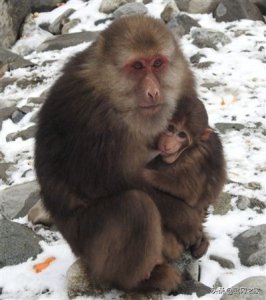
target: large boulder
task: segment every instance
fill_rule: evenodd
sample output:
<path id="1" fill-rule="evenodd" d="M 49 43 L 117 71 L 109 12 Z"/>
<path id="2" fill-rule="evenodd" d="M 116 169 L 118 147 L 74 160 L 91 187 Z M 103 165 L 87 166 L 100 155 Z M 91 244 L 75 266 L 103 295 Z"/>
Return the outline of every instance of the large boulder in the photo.
<path id="1" fill-rule="evenodd" d="M 237 20 L 244 19 L 257 20 L 264 21 L 264 19 L 257 6 L 249 1 L 250 0 L 233 0 L 235 1 L 227 0 L 221 0 L 221 1 L 214 12 L 214 16 L 217 21 L 222 22 L 222 21 L 229 22 Z"/>
<path id="2" fill-rule="evenodd" d="M 184 11 L 190 13 L 212 13 L 219 3 L 220 0 L 175 0 L 176 3 L 178 7 L 181 11 Z"/>
<path id="3" fill-rule="evenodd" d="M 10 48 L 16 41 L 19 35 L 20 29 L 23 22 L 25 18 L 31 11 L 31 0 L 7 0 L 9 1 L 4 0 L 0 0 L 0 47 Z"/>

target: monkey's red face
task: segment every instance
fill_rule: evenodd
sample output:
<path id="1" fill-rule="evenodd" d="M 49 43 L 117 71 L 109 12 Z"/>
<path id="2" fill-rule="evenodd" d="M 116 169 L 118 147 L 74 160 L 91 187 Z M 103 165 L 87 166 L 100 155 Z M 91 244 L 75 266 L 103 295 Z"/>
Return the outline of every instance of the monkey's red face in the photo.
<path id="1" fill-rule="evenodd" d="M 150 56 L 135 58 L 126 63 L 124 68 L 127 76 L 131 81 L 135 82 L 138 87 L 136 90 L 137 97 L 137 101 L 136 106 L 140 109 L 141 113 L 150 115 L 156 113 L 161 109 L 164 104 L 164 101 L 161 86 L 160 79 L 163 75 L 167 69 L 168 65 L 168 58 L 162 55 L 153 55 L 155 56 Z"/>

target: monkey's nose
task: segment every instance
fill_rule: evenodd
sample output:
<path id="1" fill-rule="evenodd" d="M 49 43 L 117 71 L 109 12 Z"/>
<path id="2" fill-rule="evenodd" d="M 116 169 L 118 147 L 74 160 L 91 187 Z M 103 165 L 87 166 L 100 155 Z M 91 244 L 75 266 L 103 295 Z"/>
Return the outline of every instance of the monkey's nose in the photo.
<path id="1" fill-rule="evenodd" d="M 148 98 L 152 99 L 153 101 L 157 102 L 157 101 L 159 98 L 159 90 L 157 89 L 149 89 L 148 91 L 147 89 L 147 94 Z"/>

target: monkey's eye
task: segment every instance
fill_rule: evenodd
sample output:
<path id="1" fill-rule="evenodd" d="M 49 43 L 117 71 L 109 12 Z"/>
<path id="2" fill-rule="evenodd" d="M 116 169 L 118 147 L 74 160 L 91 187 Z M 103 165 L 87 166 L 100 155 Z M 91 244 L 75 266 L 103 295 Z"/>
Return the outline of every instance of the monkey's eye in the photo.
<path id="1" fill-rule="evenodd" d="M 169 124 L 167 127 L 166 132 L 166 134 L 171 135 L 175 134 L 176 132 L 176 128 L 173 124 Z"/>
<path id="2" fill-rule="evenodd" d="M 137 61 L 133 63 L 132 67 L 137 70 L 143 69 L 144 67 L 143 63 L 141 61 Z"/>
<path id="3" fill-rule="evenodd" d="M 160 59 L 156 59 L 153 64 L 153 67 L 157 68 L 161 67 L 161 66 L 163 63 L 164 62 Z"/>
<path id="4" fill-rule="evenodd" d="M 177 136 L 182 139 L 186 139 L 187 138 L 187 134 L 183 131 L 180 131 L 176 133 Z"/>

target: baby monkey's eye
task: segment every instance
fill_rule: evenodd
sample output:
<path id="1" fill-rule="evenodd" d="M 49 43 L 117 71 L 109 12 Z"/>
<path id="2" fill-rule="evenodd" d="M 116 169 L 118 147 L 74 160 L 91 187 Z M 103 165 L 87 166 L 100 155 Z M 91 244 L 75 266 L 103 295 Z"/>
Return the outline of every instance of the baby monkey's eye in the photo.
<path id="1" fill-rule="evenodd" d="M 174 134 L 175 134 L 177 130 L 176 131 L 176 127 L 172 124 L 169 124 L 167 127 L 167 133 Z"/>
<path id="2" fill-rule="evenodd" d="M 186 139 L 187 137 L 187 136 L 186 132 L 182 131 L 180 131 L 176 133 L 177 136 L 182 139 Z"/>

